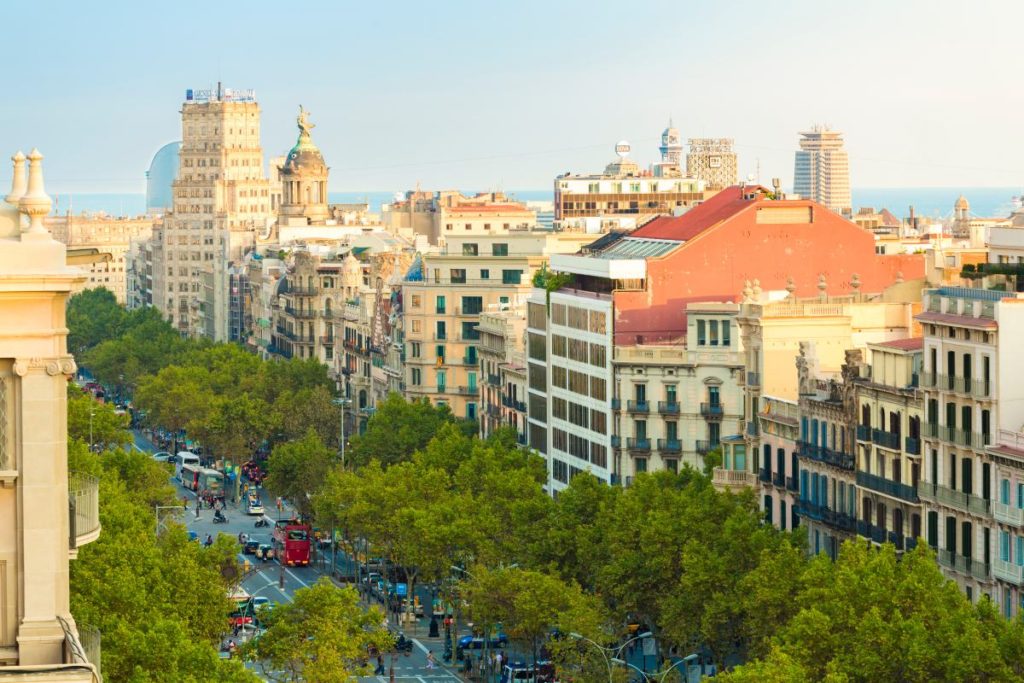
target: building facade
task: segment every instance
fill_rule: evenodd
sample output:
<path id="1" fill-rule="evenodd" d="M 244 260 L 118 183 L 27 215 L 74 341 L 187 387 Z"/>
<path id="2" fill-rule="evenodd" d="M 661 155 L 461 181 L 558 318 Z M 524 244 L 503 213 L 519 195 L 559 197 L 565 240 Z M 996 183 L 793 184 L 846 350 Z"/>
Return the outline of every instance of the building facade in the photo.
<path id="1" fill-rule="evenodd" d="M 852 203 L 850 187 L 849 162 L 841 132 L 832 130 L 824 126 L 814 126 L 811 131 L 800 132 L 800 150 L 795 153 L 794 192 L 801 197 L 821 203 L 830 209 L 847 217 L 852 216 Z"/>
<path id="2" fill-rule="evenodd" d="M 251 91 L 235 92 L 218 87 L 215 91 L 188 91 L 182 107 L 182 144 L 179 154 L 179 173 L 173 184 L 173 208 L 153 230 L 153 303 L 182 334 L 205 336 L 222 341 L 228 338 L 229 297 L 227 272 L 231 263 L 241 263 L 243 255 L 255 246 L 257 231 L 264 231 L 271 218 L 269 183 L 263 173 L 263 156 L 260 144 L 260 109 Z M 204 270 L 210 291 L 204 294 Z"/>
<path id="3" fill-rule="evenodd" d="M 481 436 L 485 438 L 491 435 L 498 427 L 509 426 L 516 430 L 518 443 L 525 446 L 527 429 L 527 372 L 524 349 L 525 321 L 525 308 L 521 306 L 513 309 L 485 311 L 481 314 L 478 329 L 480 333 L 479 351 L 481 384 L 479 414 Z"/>
<path id="4" fill-rule="evenodd" d="M 69 471 L 67 435 L 67 384 L 77 367 L 67 350 L 66 303 L 70 293 L 87 277 L 81 270 L 66 266 L 66 247 L 54 239 L 43 224 L 52 204 L 44 189 L 40 154 L 35 149 L 27 156 L 15 154 L 12 187 L 0 206 L 0 320 L 0 425 L 0 585 L 0 679 L 15 682 L 99 683 L 99 633 L 75 622 L 70 610 L 69 564 L 81 546 L 99 537 L 99 481 L 95 477 Z"/>
<path id="5" fill-rule="evenodd" d="M 691 138 L 688 140 L 689 150 L 686 159 L 686 175 L 704 181 L 708 190 L 720 190 L 737 184 L 738 180 L 737 156 L 733 149 L 733 138 Z"/>
<path id="6" fill-rule="evenodd" d="M 63 215 L 46 217 L 45 224 L 55 239 L 65 245 L 69 251 L 92 251 L 101 255 L 109 255 L 109 258 L 97 259 L 86 269 L 87 277 L 82 289 L 103 287 L 113 292 L 118 302 L 125 306 L 128 302 L 128 254 L 133 244 L 146 240 L 152 235 L 153 219 L 148 217 L 116 218 L 104 215 L 81 214 L 75 215 L 69 212 Z"/>

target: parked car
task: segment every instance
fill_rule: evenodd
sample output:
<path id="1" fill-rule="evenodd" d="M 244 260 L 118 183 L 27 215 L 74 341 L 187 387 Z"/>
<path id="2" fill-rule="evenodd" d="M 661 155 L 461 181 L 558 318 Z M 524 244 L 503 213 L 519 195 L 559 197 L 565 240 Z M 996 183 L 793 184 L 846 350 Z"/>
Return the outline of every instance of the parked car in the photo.
<path id="1" fill-rule="evenodd" d="M 461 660 L 465 650 L 484 650 L 485 640 L 484 636 L 468 635 L 459 638 L 457 642 L 456 653 L 456 659 Z M 488 645 L 490 649 L 497 649 L 504 648 L 507 644 L 508 640 L 506 634 L 500 632 L 491 637 Z"/>
<path id="2" fill-rule="evenodd" d="M 275 556 L 275 551 L 273 546 L 269 544 L 260 544 L 257 549 L 256 553 L 256 557 L 265 561 L 271 561 Z"/>
<path id="3" fill-rule="evenodd" d="M 538 661 L 536 667 L 522 662 L 515 662 L 504 666 L 498 683 L 553 683 L 554 679 L 554 667 L 551 662 L 543 661 Z"/>
<path id="4" fill-rule="evenodd" d="M 256 555 L 259 548 L 261 544 L 259 540 L 249 539 L 244 543 L 242 550 L 243 554 L 248 555 Z"/>
<path id="5" fill-rule="evenodd" d="M 153 454 L 153 459 L 158 462 L 170 462 L 173 456 L 169 452 L 161 451 Z"/>

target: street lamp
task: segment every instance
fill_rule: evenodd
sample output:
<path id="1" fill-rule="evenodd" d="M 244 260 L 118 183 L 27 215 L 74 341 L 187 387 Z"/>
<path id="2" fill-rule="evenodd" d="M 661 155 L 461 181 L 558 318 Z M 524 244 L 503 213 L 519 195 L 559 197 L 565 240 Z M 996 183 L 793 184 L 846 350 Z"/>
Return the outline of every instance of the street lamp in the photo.
<path id="1" fill-rule="evenodd" d="M 651 631 L 646 631 L 626 641 L 616 648 L 610 648 L 603 646 L 592 640 L 578 633 L 572 632 L 568 635 L 575 639 L 587 642 L 599 649 L 606 662 L 608 669 L 609 679 L 609 683 L 613 682 L 612 662 L 623 660 L 615 660 L 629 644 L 635 641 L 647 638 L 652 636 Z M 610 652 L 613 656 L 608 656 Z"/>
<path id="2" fill-rule="evenodd" d="M 346 406 L 350 406 L 352 403 L 351 399 L 345 398 L 337 398 L 332 401 L 334 404 L 339 406 L 341 411 L 340 430 L 340 460 L 343 469 L 345 466 L 345 426 Z"/>
<path id="3" fill-rule="evenodd" d="M 93 449 L 93 418 L 95 414 L 95 404 L 90 401 L 89 416 L 89 447 L 90 453 Z"/>
<path id="4" fill-rule="evenodd" d="M 698 658 L 697 654 L 692 654 L 675 662 L 668 668 L 659 674 L 651 675 L 632 664 L 624 660 L 617 658 L 613 658 L 609 661 L 616 664 L 629 667 L 635 670 L 641 674 L 645 681 L 656 681 L 662 683 L 670 672 L 681 665 L 686 665 L 684 676 L 688 682 L 689 667 L 692 662 Z"/>
<path id="5" fill-rule="evenodd" d="M 173 510 L 174 511 L 183 511 L 186 509 L 182 506 L 163 506 L 157 505 L 155 508 L 156 530 L 156 534 L 158 537 L 160 530 L 161 526 L 160 517 L 161 511 Z"/>

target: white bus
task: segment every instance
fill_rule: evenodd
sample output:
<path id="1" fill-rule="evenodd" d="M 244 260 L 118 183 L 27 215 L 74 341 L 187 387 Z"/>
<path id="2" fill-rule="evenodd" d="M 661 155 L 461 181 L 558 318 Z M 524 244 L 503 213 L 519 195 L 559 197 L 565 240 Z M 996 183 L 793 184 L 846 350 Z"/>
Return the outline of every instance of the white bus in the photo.
<path id="1" fill-rule="evenodd" d="M 198 468 L 200 460 L 198 456 L 188 451 L 179 451 L 175 457 L 175 476 L 184 483 L 182 479 L 182 467 L 186 465 L 191 465 Z"/>

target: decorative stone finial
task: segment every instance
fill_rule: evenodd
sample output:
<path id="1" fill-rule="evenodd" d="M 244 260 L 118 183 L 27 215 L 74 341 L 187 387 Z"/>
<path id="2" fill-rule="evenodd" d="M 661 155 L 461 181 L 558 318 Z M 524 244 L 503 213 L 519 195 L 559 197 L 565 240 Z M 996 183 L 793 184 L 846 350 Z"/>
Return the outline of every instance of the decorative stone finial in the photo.
<path id="1" fill-rule="evenodd" d="M 50 212 L 52 205 L 51 199 L 45 192 L 44 188 L 41 162 L 43 157 L 37 149 L 33 149 L 28 156 L 29 168 L 27 191 L 19 200 L 18 206 L 21 212 L 30 218 L 30 226 L 25 230 L 24 235 L 41 236 L 48 237 L 48 233 L 43 225 L 43 218 Z"/>
<path id="2" fill-rule="evenodd" d="M 820 274 L 818 280 L 817 287 L 819 291 L 819 298 L 823 301 L 827 299 L 827 287 L 826 278 L 824 274 Z"/>
<path id="3" fill-rule="evenodd" d="M 786 284 L 786 289 L 788 293 L 788 297 L 792 299 L 795 297 L 795 292 L 797 288 L 793 276 L 788 276 Z"/>
<path id="4" fill-rule="evenodd" d="M 752 295 L 754 300 L 759 302 L 761 298 L 762 290 L 758 279 L 753 279 Z"/>
<path id="5" fill-rule="evenodd" d="M 744 286 L 742 292 L 742 303 L 751 303 L 752 297 L 753 292 L 750 280 L 744 280 Z"/>
<path id="6" fill-rule="evenodd" d="M 851 277 L 850 285 L 854 292 L 855 293 L 859 293 L 861 285 L 859 274 L 853 273 Z"/>
<path id="7" fill-rule="evenodd" d="M 13 164 L 13 170 L 11 191 L 5 198 L 6 202 L 16 206 L 21 197 L 26 193 L 27 183 L 25 169 L 25 155 L 19 150 L 16 154 L 11 157 Z"/>

